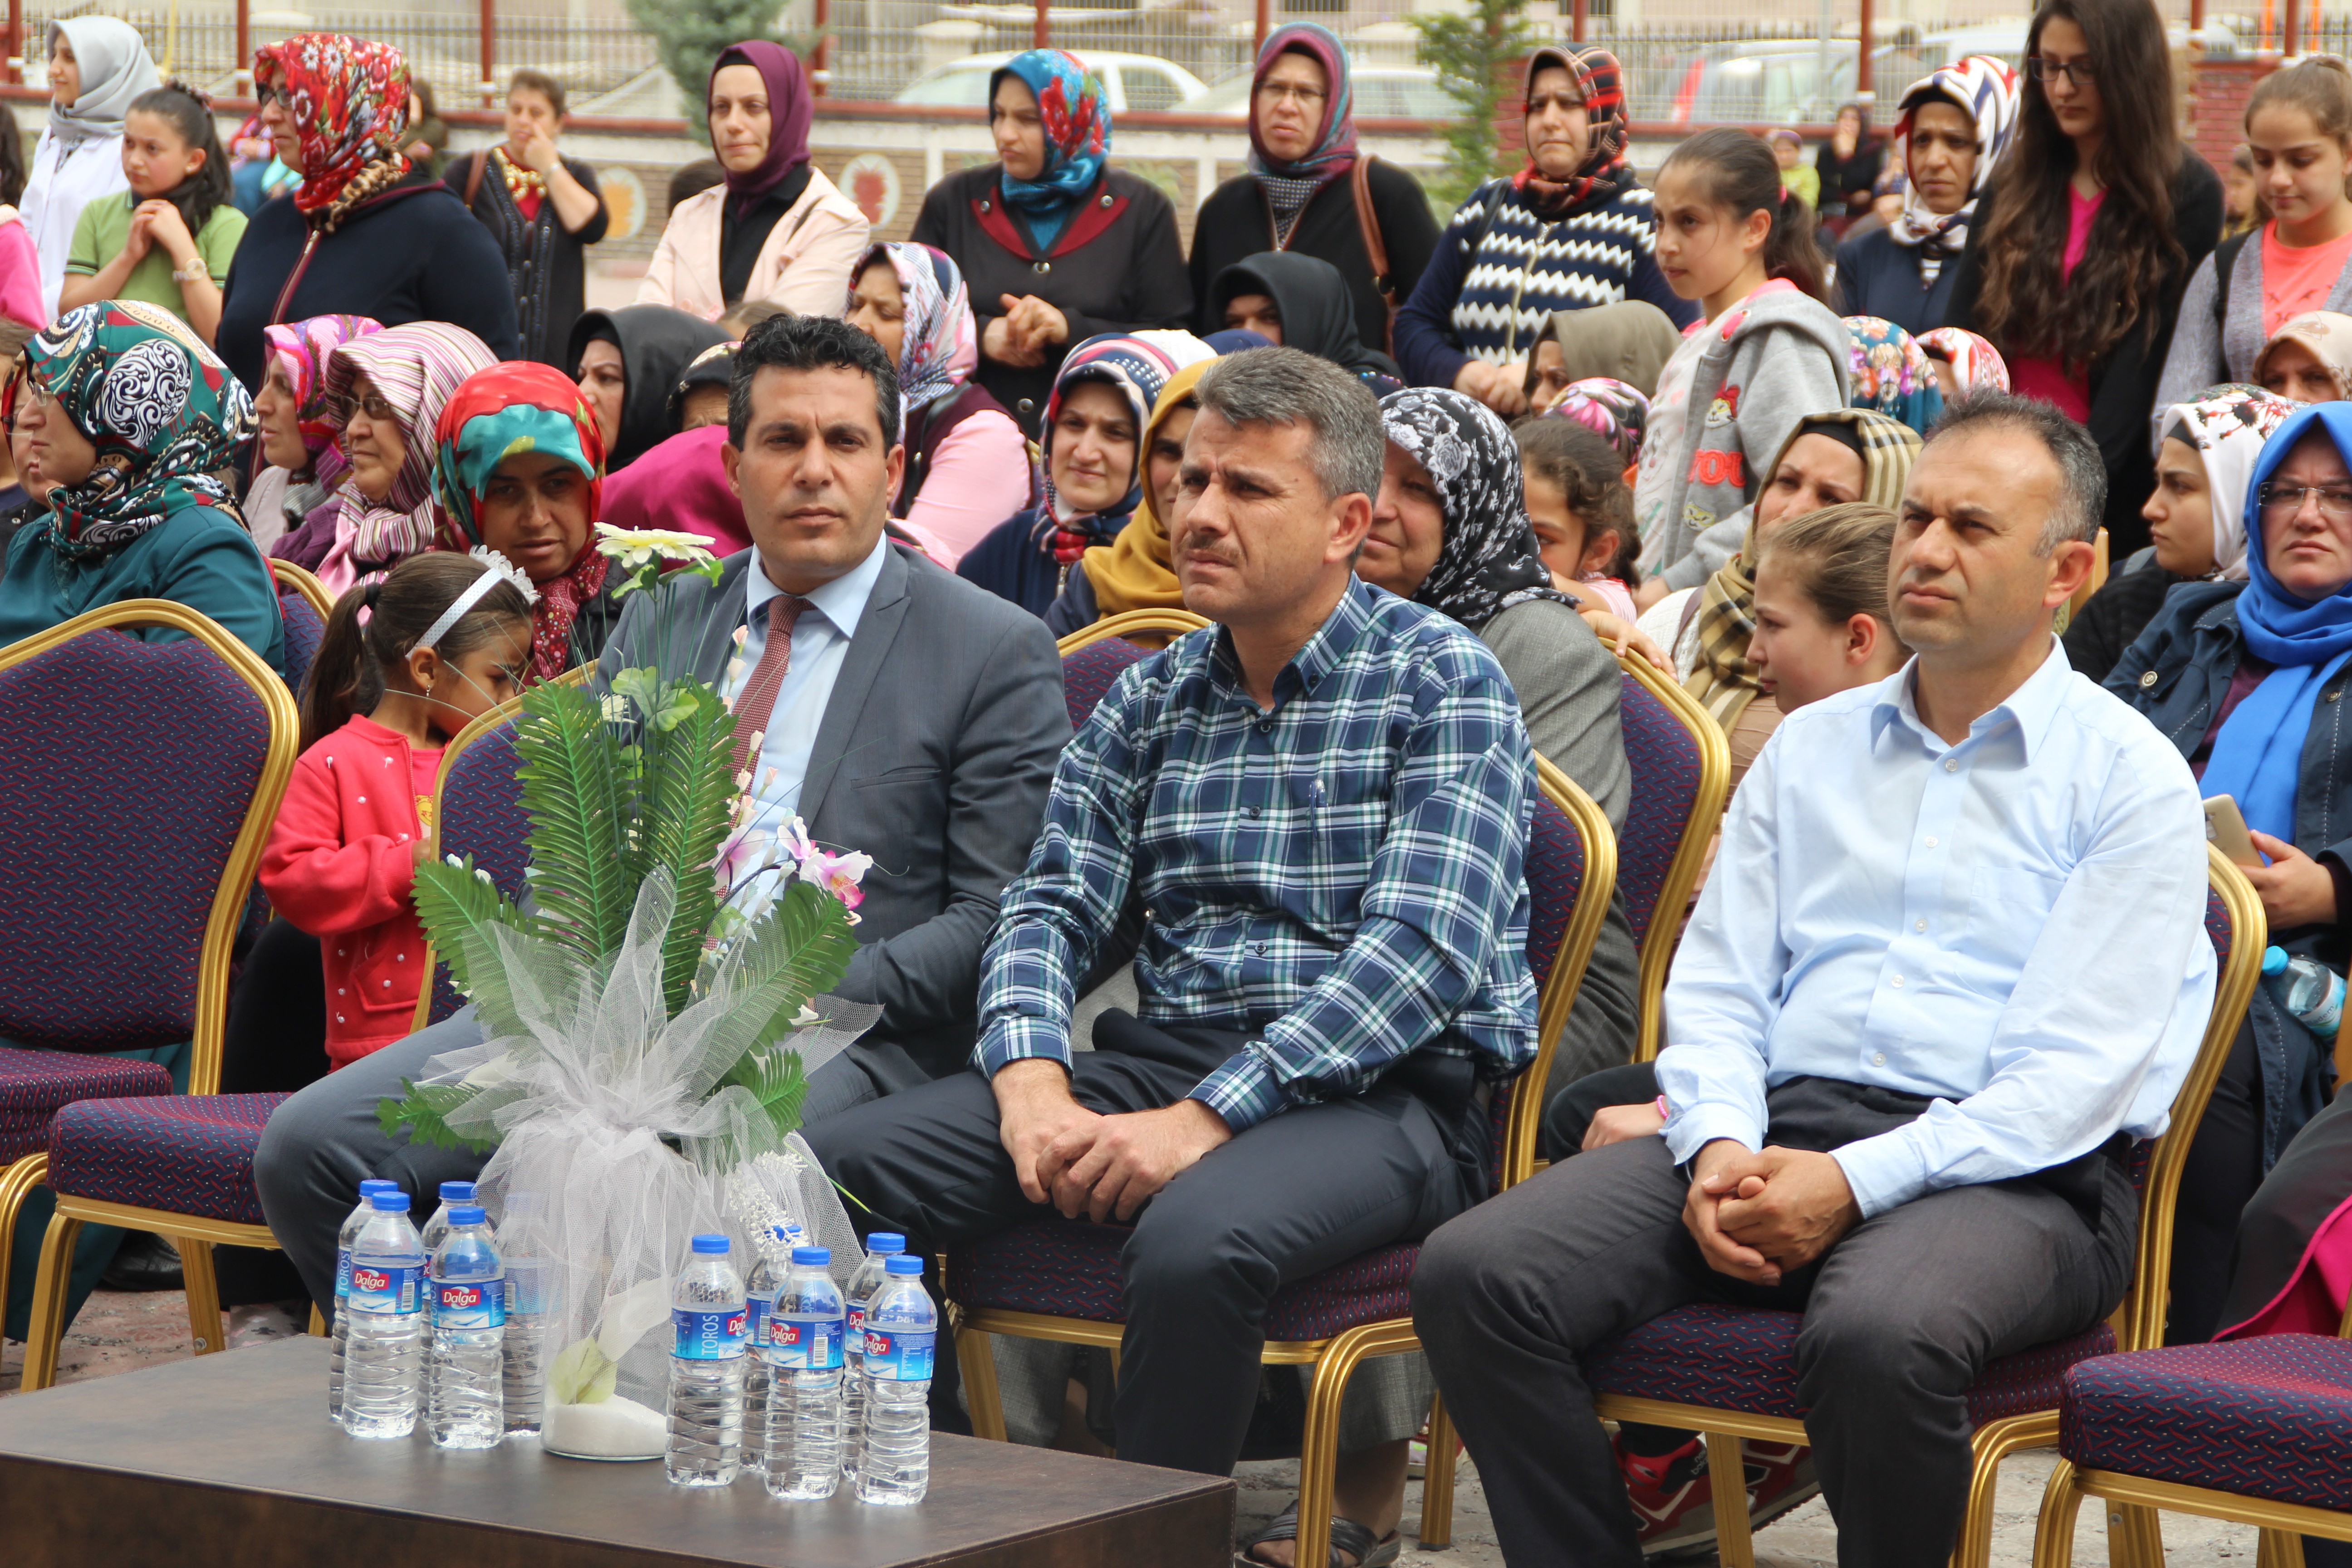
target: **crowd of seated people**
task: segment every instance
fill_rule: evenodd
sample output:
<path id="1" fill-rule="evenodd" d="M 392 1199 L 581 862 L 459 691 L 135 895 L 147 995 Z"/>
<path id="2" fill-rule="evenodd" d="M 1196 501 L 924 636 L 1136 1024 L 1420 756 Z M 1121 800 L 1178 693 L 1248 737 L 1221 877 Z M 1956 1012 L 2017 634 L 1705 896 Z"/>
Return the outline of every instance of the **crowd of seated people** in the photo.
<path id="1" fill-rule="evenodd" d="M 382 43 L 301 33 L 258 51 L 253 143 L 286 177 L 244 205 L 204 99 L 160 78 L 134 26 L 97 16 L 49 27 L 50 120 L 0 243 L 0 321 L 29 331 L 0 401 L 21 510 L 1 495 L 0 646 L 131 597 L 182 603 L 287 670 L 277 562 L 315 574 L 333 605 L 299 687 L 302 752 L 258 873 L 273 917 L 239 949 L 222 1087 L 282 1093 L 254 1167 L 280 1255 L 221 1257 L 234 1338 L 289 1331 L 332 1293 L 335 1230 L 366 1176 L 426 1193 L 483 1161 L 383 1130 L 376 1105 L 432 1057 L 481 1040 L 471 1011 L 412 1030 L 427 969 L 410 887 L 444 751 L 465 724 L 539 681 L 645 658 L 656 615 L 700 626 L 698 677 L 771 707 L 739 730 L 758 822 L 896 854 L 868 879 L 844 994 L 881 1021 L 810 1083 L 809 1142 L 877 1228 L 932 1253 L 1051 1213 L 1128 1225 L 1119 1373 L 1089 1415 L 1122 1459 L 1225 1474 L 1253 1440 L 1264 1313 L 1279 1288 L 1380 1246 L 1422 1243 L 1412 1301 L 1425 1350 L 1360 1372 L 1343 1408 L 1331 1563 L 1395 1559 L 1410 1444 L 1440 1392 L 1481 1474 L 1507 1560 L 1627 1564 L 1710 1540 L 1714 1509 L 1696 1433 L 1599 1420 L 1576 1353 L 1694 1301 L 1795 1310 L 1809 1446 L 1750 1445 L 1755 1521 L 1825 1494 L 1848 1563 L 1939 1563 L 1956 1538 L 1969 1471 L 1966 1387 L 1992 1357 L 2086 1330 L 2116 1308 L 2137 1239 L 2128 1154 L 2160 1128 L 2213 1002 L 2200 797 L 2231 795 L 2265 863 L 2246 868 L 2279 945 L 2341 970 L 2352 861 L 2336 702 L 2352 663 L 2352 75 L 2315 59 L 2269 77 L 2244 111 L 2265 225 L 2216 248 L 2219 181 L 2174 133 L 2164 25 L 2147 0 L 2044 0 L 2021 70 L 1970 56 L 1911 87 L 1886 144 L 1841 122 L 1832 218 L 1857 217 L 1882 163 L 1910 182 L 1894 219 L 1838 247 L 1756 134 L 1703 130 L 1638 174 L 1624 72 L 1603 49 L 1538 47 L 1517 86 L 1525 161 L 1437 223 L 1413 175 L 1359 148 L 1347 46 L 1311 22 L 1275 28 L 1253 66 L 1246 171 L 1204 197 L 1191 240 L 1159 187 L 1115 166 L 1109 97 L 1075 56 L 1030 49 L 992 73 L 992 162 L 940 180 L 904 241 L 882 239 L 811 157 L 811 83 L 789 50 L 752 39 L 710 62 L 707 167 L 681 184 L 635 304 L 588 310 L 583 268 L 607 220 L 593 169 L 561 153 L 562 84 L 518 72 L 501 140 L 435 168 L 406 61 Z M 2171 1342 L 2263 1331 L 2330 1257 L 2351 1175 L 2328 1041 L 2259 989 L 2191 1143 L 2172 1241 Z M 1629 681 L 1677 689 L 1672 716 L 1722 742 L 1735 774 L 1693 905 L 1660 910 L 1643 939 L 1675 954 L 1661 999 L 1622 894 L 1606 910 L 1539 1095 L 1541 1173 L 1490 1193 L 1489 1107 L 1537 1056 L 1527 858 L 1540 756 L 1590 796 L 1613 833 L 1654 832 L 1625 740 Z M 1074 732 L 1055 642 L 1139 609 L 1205 618 L 1131 634 L 1147 650 Z M 723 564 L 617 597 L 595 524 L 698 535 Z M 1237 1546 L 1245 1563 L 1292 1563 L 1296 1508 Z M 133 1237 L 110 1278 L 153 1283 L 170 1256 Z M 945 1344 L 934 1418 L 965 1423 Z M 1031 1366 L 1055 1408 L 1074 1362 Z"/>

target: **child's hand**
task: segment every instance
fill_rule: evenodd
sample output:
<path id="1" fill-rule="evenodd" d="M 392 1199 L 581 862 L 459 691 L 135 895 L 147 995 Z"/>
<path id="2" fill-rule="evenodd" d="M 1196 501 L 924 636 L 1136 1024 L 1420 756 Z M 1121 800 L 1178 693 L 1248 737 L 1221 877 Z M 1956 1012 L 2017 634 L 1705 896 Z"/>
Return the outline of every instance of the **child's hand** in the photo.
<path id="1" fill-rule="evenodd" d="M 147 237 L 152 245 L 160 246 L 173 261 L 175 269 L 185 271 L 201 259 L 181 213 L 171 202 L 158 198 L 142 202 L 133 216 L 134 227 L 143 219 Z"/>
<path id="2" fill-rule="evenodd" d="M 1579 611 L 1592 631 L 1622 658 L 1630 650 L 1650 663 L 1662 673 L 1672 677 L 1673 668 L 1665 655 L 1650 637 L 1630 623 L 1607 611 L 1588 608 Z"/>
<path id="3" fill-rule="evenodd" d="M 157 203 L 143 203 L 134 211 L 128 228 L 123 253 L 134 266 L 144 260 L 152 248 L 152 239 L 149 209 Z"/>
<path id="4" fill-rule="evenodd" d="M 420 837 L 412 845 L 412 858 L 414 865 L 420 868 L 433 859 L 430 842 L 426 837 Z"/>

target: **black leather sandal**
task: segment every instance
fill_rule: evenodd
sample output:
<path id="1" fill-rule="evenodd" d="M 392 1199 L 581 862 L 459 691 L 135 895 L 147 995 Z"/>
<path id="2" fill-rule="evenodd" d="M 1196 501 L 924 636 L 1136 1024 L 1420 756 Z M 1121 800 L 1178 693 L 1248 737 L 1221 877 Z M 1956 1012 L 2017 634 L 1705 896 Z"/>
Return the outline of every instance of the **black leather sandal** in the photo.
<path id="1" fill-rule="evenodd" d="M 1384 1539 L 1376 1539 L 1366 1526 L 1335 1514 L 1331 1521 L 1325 1568 L 1349 1568 L 1344 1554 L 1355 1558 L 1355 1568 L 1388 1568 L 1398 1561 L 1402 1549 L 1401 1532 L 1392 1530 Z M 1297 1504 L 1296 1500 L 1237 1551 L 1233 1561 L 1236 1568 L 1272 1568 L 1266 1560 L 1251 1555 L 1256 1546 L 1266 1542 L 1297 1540 L 1298 1523 Z"/>

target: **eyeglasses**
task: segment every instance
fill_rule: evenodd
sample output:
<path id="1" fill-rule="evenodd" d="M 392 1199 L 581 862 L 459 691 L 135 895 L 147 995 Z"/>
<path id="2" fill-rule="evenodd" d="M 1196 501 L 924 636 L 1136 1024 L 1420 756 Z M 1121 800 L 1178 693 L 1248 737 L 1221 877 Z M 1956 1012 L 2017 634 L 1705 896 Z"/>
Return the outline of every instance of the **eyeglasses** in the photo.
<path id="1" fill-rule="evenodd" d="M 2073 85 L 2078 87 L 2089 85 L 2095 81 L 2095 71 L 2087 58 L 2066 61 L 2055 61 L 2038 55 L 2027 57 L 2026 65 L 2030 75 L 2035 81 L 2046 83 L 2062 75 Z"/>
<path id="2" fill-rule="evenodd" d="M 275 85 L 268 83 L 257 83 L 255 95 L 257 107 L 265 108 L 276 101 L 280 101 L 283 96 L 281 89 Z"/>
<path id="3" fill-rule="evenodd" d="M 342 418 L 347 422 L 357 413 L 363 413 L 372 420 L 397 420 L 396 410 L 379 394 L 372 392 L 362 397 L 345 396 L 339 400 L 337 406 Z"/>
<path id="4" fill-rule="evenodd" d="M 1294 100 L 1303 109 L 1316 109 L 1326 101 L 1328 95 L 1324 90 L 1285 83 L 1265 82 L 1256 87 L 1256 95 L 1261 100 L 1276 105 Z"/>
<path id="5" fill-rule="evenodd" d="M 2273 481 L 2263 484 L 2257 492 L 2264 518 L 2273 521 L 2286 521 L 2301 513 L 2306 497 L 2315 501 L 2321 516 L 2333 523 L 2352 521 L 2352 488 L 2286 485 Z"/>

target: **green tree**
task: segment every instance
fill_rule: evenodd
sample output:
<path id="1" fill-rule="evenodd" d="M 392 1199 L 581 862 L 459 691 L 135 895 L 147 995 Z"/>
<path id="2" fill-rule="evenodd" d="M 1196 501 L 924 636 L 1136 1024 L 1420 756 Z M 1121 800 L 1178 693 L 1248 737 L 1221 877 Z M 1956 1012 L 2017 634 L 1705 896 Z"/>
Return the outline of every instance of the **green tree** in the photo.
<path id="1" fill-rule="evenodd" d="M 1447 152 L 1443 174 L 1425 183 L 1442 222 L 1480 183 L 1517 167 L 1517 154 L 1497 146 L 1495 120 L 1511 88 L 1506 68 L 1529 52 L 1539 40 L 1536 28 L 1522 18 L 1526 0 L 1470 0 L 1466 13 L 1423 13 L 1407 18 L 1420 35 L 1415 58 L 1434 70 L 1439 85 L 1461 108 L 1460 117 L 1441 132 Z"/>
<path id="2" fill-rule="evenodd" d="M 706 91 L 713 62 L 731 44 L 756 39 L 772 40 L 793 50 L 805 64 L 820 37 L 791 35 L 776 29 L 779 8 L 774 0 L 628 0 L 628 10 L 638 26 L 655 39 L 657 57 L 677 85 L 685 117 L 699 139 L 706 126 Z"/>

